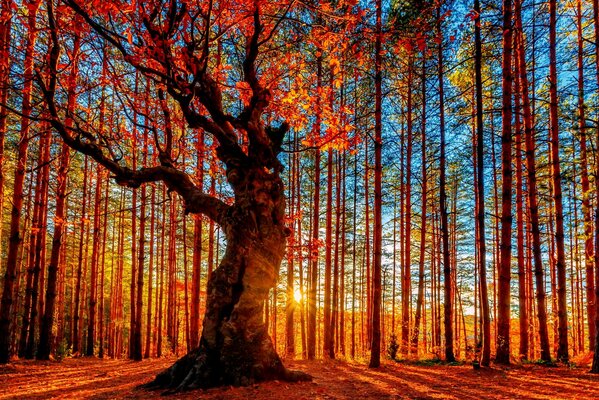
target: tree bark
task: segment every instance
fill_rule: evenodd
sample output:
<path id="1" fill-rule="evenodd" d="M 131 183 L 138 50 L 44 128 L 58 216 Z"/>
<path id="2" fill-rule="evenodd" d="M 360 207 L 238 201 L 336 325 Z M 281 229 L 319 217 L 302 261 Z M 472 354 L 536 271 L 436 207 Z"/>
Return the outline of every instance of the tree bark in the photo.
<path id="1" fill-rule="evenodd" d="M 528 333 L 529 318 L 526 305 L 526 265 L 525 267 L 524 230 L 523 189 L 524 185 L 523 178 L 522 145 L 521 102 L 521 93 L 520 80 L 518 74 L 515 74 L 514 85 L 514 92 L 516 115 L 515 122 L 516 138 L 515 136 L 516 146 L 516 182 L 517 248 L 518 282 L 519 329 L 520 344 L 519 347 L 519 358 L 523 360 L 527 359 L 529 343 L 528 345 Z M 517 47 L 517 39 L 513 41 Z"/>
<path id="2" fill-rule="evenodd" d="M 584 234 L 585 240 L 584 244 L 586 280 L 586 291 L 587 301 L 586 305 L 588 328 L 589 351 L 594 351 L 595 329 L 594 323 L 595 317 L 594 271 L 593 258 L 594 260 L 592 211 L 590 198 L 591 192 L 588 168 L 589 162 L 587 148 L 587 140 L 584 91 L 584 59 L 582 12 L 582 0 L 577 0 L 577 37 L 578 41 L 577 52 L 578 84 L 578 100 L 579 122 L 580 146 L 581 179 L 582 195 L 582 208 L 584 223 Z"/>
<path id="3" fill-rule="evenodd" d="M 404 270 L 402 288 L 403 293 L 402 300 L 402 354 L 406 354 L 409 349 L 410 336 L 411 302 L 411 220 L 412 213 L 411 198 L 412 175 L 411 171 L 412 165 L 413 118 L 412 108 L 413 104 L 412 99 L 413 70 L 414 66 L 414 55 L 410 53 L 408 62 L 407 101 L 407 134 L 405 176 L 405 198 L 404 221 L 404 244 L 402 265 Z"/>
<path id="4" fill-rule="evenodd" d="M 533 121 L 533 116 L 529 94 L 529 84 L 526 67 L 524 39 L 522 30 L 521 7 L 516 7 L 517 63 L 522 99 L 525 140 L 525 153 L 527 173 L 527 203 L 529 214 L 532 249 L 536 287 L 537 315 L 539 323 L 539 335 L 541 350 L 541 359 L 545 361 L 551 361 L 547 328 L 545 287 L 540 234 L 536 168 L 536 159 L 535 155 L 536 149 L 535 131 Z M 529 284 L 532 292 L 532 278 Z"/>
<path id="5" fill-rule="evenodd" d="M 428 181 L 427 166 L 427 140 L 426 129 L 427 125 L 426 114 L 426 52 L 422 51 L 422 87 L 421 94 L 422 98 L 421 133 L 421 171 L 422 175 L 421 214 L 419 263 L 417 300 L 414 324 L 414 329 L 412 335 L 412 347 L 415 354 L 418 355 L 418 345 L 420 330 L 420 325 L 421 317 L 423 313 L 425 289 L 425 266 L 427 221 Z M 424 325 L 423 331 L 426 332 L 426 326 Z"/>
<path id="6" fill-rule="evenodd" d="M 565 249 L 564 236 L 564 219 L 562 193 L 561 172 L 559 149 L 559 133 L 557 85 L 556 32 L 557 8 L 556 0 L 549 0 L 550 26 L 549 32 L 550 36 L 549 50 L 550 56 L 549 64 L 550 74 L 549 78 L 550 88 L 550 145 L 552 157 L 551 171 L 553 186 L 553 196 L 555 212 L 555 239 L 557 258 L 556 262 L 557 278 L 557 297 L 558 331 L 559 341 L 557 359 L 563 362 L 568 362 L 568 322 L 567 313 Z"/>
<path id="7" fill-rule="evenodd" d="M 487 285 L 486 246 L 485 217 L 485 195 L 484 172 L 484 141 L 482 77 L 482 44 L 481 35 L 480 0 L 475 0 L 474 5 L 474 10 L 476 14 L 475 25 L 475 80 L 476 102 L 476 149 L 477 203 L 478 258 L 478 267 L 480 291 L 480 297 L 482 324 L 482 353 L 480 363 L 484 366 L 489 366 L 491 346 L 490 340 L 491 336 L 490 329 L 490 315 Z"/>
<path id="8" fill-rule="evenodd" d="M 98 270 L 101 233 L 100 222 L 100 208 L 102 187 L 101 168 L 98 164 L 96 168 L 96 181 L 94 199 L 94 214 L 93 221 L 92 244 L 92 254 L 90 276 L 89 310 L 88 317 L 87 344 L 85 354 L 88 356 L 94 356 L 95 335 L 97 300 L 97 280 Z"/>
<path id="9" fill-rule="evenodd" d="M 374 227 L 373 250 L 374 254 L 372 292 L 372 329 L 371 352 L 369 364 L 370 369 L 380 367 L 381 328 L 381 272 L 382 250 L 382 4 L 381 0 L 376 0 L 376 28 L 375 51 L 375 133 L 374 144 L 375 156 L 374 179 Z"/>
<path id="10" fill-rule="evenodd" d="M 269 288 L 274 286 L 285 250 L 287 230 L 283 218 L 285 200 L 280 177 L 255 168 L 246 174 L 240 187 L 248 188 L 236 192 L 236 202 L 228 211 L 222 226 L 227 239 L 227 247 L 219 266 L 213 273 L 208 282 L 208 298 L 200 346 L 182 358 L 166 371 L 158 375 L 151 386 L 187 389 L 220 385 L 245 385 L 268 379 L 281 379 L 290 380 L 305 379 L 306 375 L 286 370 L 273 346 L 262 318 L 262 305 L 268 295 Z"/>
<path id="11" fill-rule="evenodd" d="M 444 287 L 444 317 L 445 339 L 445 358 L 447 362 L 451 362 L 455 361 L 453 337 L 453 287 L 449 240 L 448 212 L 447 207 L 446 178 L 446 159 L 444 97 L 444 80 L 443 47 L 442 42 L 443 36 L 441 28 L 441 10 L 437 9 L 437 33 L 439 38 L 438 53 L 438 65 L 440 115 L 440 179 L 439 183 L 440 201 L 440 211 L 441 215 L 440 228 L 442 244 Z"/>
<path id="12" fill-rule="evenodd" d="M 503 0 L 503 51 L 502 74 L 502 158 L 502 198 L 500 255 L 498 272 L 499 280 L 498 293 L 497 338 L 496 363 L 510 364 L 510 297 L 511 263 L 512 248 L 511 244 L 512 220 L 512 104 L 512 47 L 513 43 L 512 34 L 512 0 Z"/>
<path id="13" fill-rule="evenodd" d="M 308 292 L 307 351 L 308 360 L 316 358 L 316 336 L 317 328 L 316 324 L 317 304 L 318 268 L 319 244 L 320 198 L 320 175 L 321 169 L 320 165 L 321 157 L 321 153 L 318 147 L 314 153 L 314 191 L 312 217 L 312 230 L 311 235 L 308 273 Z M 321 123 L 321 109 L 320 96 L 316 97 L 315 114 L 315 123 L 313 128 L 315 136 L 320 137 Z M 318 56 L 316 61 L 317 73 L 317 92 L 322 86 L 322 56 Z"/>
<path id="14" fill-rule="evenodd" d="M 595 277 L 594 287 L 595 291 L 594 302 L 595 312 L 595 318 L 594 322 L 595 326 L 595 344 L 593 361 L 590 373 L 599 373 L 599 303 L 597 300 L 599 297 L 599 257 L 594 257 Z M 594 38 L 595 46 L 596 78 L 598 84 L 599 82 L 599 0 L 593 0 Z M 595 209 L 595 255 L 599 254 L 599 202 L 598 202 Z M 596 192 L 599 196 L 599 185 L 596 181 Z M 596 137 L 599 141 L 599 127 L 597 127 Z M 595 173 L 599 175 L 599 165 L 597 165 Z"/>
<path id="15" fill-rule="evenodd" d="M 89 163 L 87 155 L 84 162 L 83 177 L 81 214 L 80 223 L 80 233 L 78 255 L 74 301 L 74 309 L 72 317 L 72 351 L 75 356 L 80 356 L 81 347 L 81 337 L 82 333 L 80 328 L 81 324 L 82 299 L 84 299 L 82 287 L 84 283 L 83 270 L 87 260 L 84 256 L 84 246 L 86 246 L 86 242 L 85 238 L 87 229 L 86 214 L 87 208 L 88 192 L 87 188 L 88 182 L 88 167 Z"/>
<path id="16" fill-rule="evenodd" d="M 0 104 L 6 104 L 9 94 L 10 79 L 9 76 L 11 55 L 10 48 L 11 35 L 13 12 L 12 13 L 13 4 L 13 0 L 3 0 L 0 14 L 0 77 L 2 77 L 0 81 Z M 0 210 L 3 210 L 4 198 L 4 185 L 5 181 L 4 166 L 4 157 L 6 133 L 7 131 L 8 109 L 4 107 L 0 107 Z M 0 224 L 0 243 L 2 243 L 2 236 L 3 228 Z"/>
<path id="17" fill-rule="evenodd" d="M 324 290 L 323 329 L 323 352 L 324 356 L 329 358 L 334 359 L 334 345 L 333 328 L 331 322 L 331 306 L 332 250 L 332 230 L 333 174 L 333 150 L 329 147 L 327 157 L 327 184 L 326 207 L 325 250 Z"/>

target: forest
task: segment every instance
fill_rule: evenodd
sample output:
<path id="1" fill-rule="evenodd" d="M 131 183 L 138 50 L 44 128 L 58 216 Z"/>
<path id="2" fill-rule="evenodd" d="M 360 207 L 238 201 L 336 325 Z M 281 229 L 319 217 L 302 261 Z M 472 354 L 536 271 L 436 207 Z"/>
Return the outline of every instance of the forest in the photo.
<path id="1" fill-rule="evenodd" d="M 167 393 L 175 398 L 473 398 L 599 398 L 599 160 L 599 0 L 147 0 L 0 0 L 0 398 L 154 398 Z"/>

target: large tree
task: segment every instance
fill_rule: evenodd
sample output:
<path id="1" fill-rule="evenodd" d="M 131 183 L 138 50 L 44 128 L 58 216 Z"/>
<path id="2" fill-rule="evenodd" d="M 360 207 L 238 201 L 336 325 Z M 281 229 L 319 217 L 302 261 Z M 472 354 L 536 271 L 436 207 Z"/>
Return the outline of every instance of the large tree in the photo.
<path id="1" fill-rule="evenodd" d="M 209 277 L 203 330 L 199 345 L 154 379 L 153 385 L 162 388 L 185 389 L 228 384 L 241 385 L 267 379 L 306 380 L 308 375 L 286 370 L 276 352 L 262 318 L 263 304 L 277 279 L 289 230 L 285 225 L 285 197 L 281 163 L 276 159 L 289 124 L 267 124 L 264 114 L 268 111 L 273 94 L 265 84 L 258 67 L 263 49 L 268 48 L 293 4 L 262 4 L 258 1 L 189 3 L 154 1 L 124 5 L 119 2 L 105 1 L 99 3 L 67 0 L 66 4 L 92 33 L 90 40 L 107 43 L 115 62 L 149 78 L 158 94 L 156 107 L 162 116 L 153 120 L 147 114 L 145 125 L 153 129 L 153 147 L 159 155 L 157 165 L 132 168 L 117 153 L 119 139 L 96 131 L 84 119 L 70 113 L 62 104 L 62 81 L 69 75 L 60 72 L 61 47 L 80 26 L 55 17 L 52 0 L 47 0 L 47 9 L 51 48 L 45 79 L 39 78 L 38 82 L 48 109 L 51 124 L 68 146 L 92 158 L 109 170 L 118 185 L 135 188 L 149 182 L 160 181 L 182 198 L 186 213 L 201 213 L 220 225 L 226 237 L 227 247 L 219 266 Z M 172 153 L 176 137 L 171 122 L 175 113 L 183 117 L 189 131 L 205 131 L 216 143 L 216 156 L 224 166 L 227 180 L 235 197 L 231 204 L 204 192 Z M 237 84 L 244 105 L 237 109 L 226 102 L 225 88 Z M 230 51 L 233 60 L 240 60 L 238 69 L 220 70 L 220 58 Z M 115 85 L 121 97 L 135 95 L 125 84 Z M 69 118 L 76 121 L 71 127 Z"/>

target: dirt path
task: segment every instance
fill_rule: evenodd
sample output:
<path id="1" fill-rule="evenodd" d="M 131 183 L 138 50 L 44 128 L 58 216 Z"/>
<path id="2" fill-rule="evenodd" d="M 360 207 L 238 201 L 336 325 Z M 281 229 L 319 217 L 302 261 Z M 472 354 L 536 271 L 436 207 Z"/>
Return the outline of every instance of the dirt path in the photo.
<path id="1" fill-rule="evenodd" d="M 314 362 L 295 361 L 286 363 L 292 367 L 306 371 L 314 377 L 313 382 L 291 384 L 277 381 L 241 388 L 223 388 L 191 392 L 169 396 L 173 399 L 250 399 L 254 400 L 267 399 L 299 400 L 310 399 L 529 399 L 599 399 L 599 377 L 588 374 L 585 369 L 550 368 L 533 365 L 503 369 L 491 369 L 475 371 L 469 366 L 425 366 L 391 363 L 387 363 L 377 370 L 370 370 L 362 365 L 338 361 Z M 0 399 L 141 399 L 160 398 L 160 393 L 141 390 L 137 386 L 148 381 L 158 372 L 172 363 L 173 359 L 147 360 L 138 363 L 124 360 L 101 360 L 90 358 L 66 359 L 62 363 L 22 361 L 0 368 Z"/>

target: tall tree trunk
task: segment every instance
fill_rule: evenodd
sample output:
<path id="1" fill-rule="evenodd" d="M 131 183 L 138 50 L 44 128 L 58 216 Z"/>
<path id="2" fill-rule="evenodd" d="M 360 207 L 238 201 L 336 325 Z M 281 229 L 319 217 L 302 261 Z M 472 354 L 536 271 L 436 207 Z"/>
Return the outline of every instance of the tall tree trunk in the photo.
<path id="1" fill-rule="evenodd" d="M 49 174 L 50 150 L 51 140 L 49 126 L 45 124 L 42 128 L 41 147 L 41 185 L 38 189 L 41 191 L 40 200 L 40 212 L 38 216 L 40 224 L 37 231 L 37 237 L 35 241 L 34 262 L 34 277 L 32 297 L 32 303 L 30 319 L 30 327 L 29 334 L 27 339 L 26 358 L 31 359 L 35 358 L 37 334 L 36 336 L 37 323 L 41 326 L 41 315 L 43 315 L 44 305 L 43 297 L 46 256 L 46 239 L 48 210 Z"/>
<path id="2" fill-rule="evenodd" d="M 556 32 L 557 8 L 556 0 L 549 0 L 550 22 L 550 41 L 549 48 L 550 58 L 549 62 L 550 72 L 550 141 L 552 157 L 552 167 L 553 195 L 555 211 L 555 221 L 556 225 L 555 236 L 557 255 L 557 282 L 558 324 L 559 344 L 556 358 L 563 362 L 568 362 L 568 324 L 566 290 L 567 283 L 566 278 L 564 231 L 564 221 L 562 193 L 560 157 L 559 152 L 559 133 L 557 85 Z"/>
<path id="3" fill-rule="evenodd" d="M 501 236 L 500 258 L 498 272 L 499 280 L 498 293 L 497 338 L 496 363 L 510 364 L 510 292 L 512 248 L 511 244 L 512 220 L 512 95 L 512 46 L 513 42 L 512 35 L 512 0 L 503 0 L 503 51 L 502 74 L 502 191 Z"/>
<path id="4" fill-rule="evenodd" d="M 201 216 L 197 215 L 194 219 L 193 260 L 192 268 L 191 301 L 190 333 L 191 339 L 191 347 L 195 348 L 199 346 L 200 330 L 199 324 L 200 316 L 200 301 L 202 250 L 203 221 Z M 199 189 L 203 190 L 204 170 L 204 134 L 202 129 L 198 133 L 196 143 L 196 175 Z"/>
<path id="5" fill-rule="evenodd" d="M 339 317 L 339 289 L 340 241 L 341 219 L 341 182 L 342 178 L 341 163 L 341 155 L 337 152 L 335 159 L 336 170 L 335 177 L 335 245 L 333 267 L 332 305 L 331 324 L 331 341 L 330 346 L 332 349 L 331 353 L 334 358 L 339 349 L 339 329 L 338 325 Z"/>
<path id="6" fill-rule="evenodd" d="M 157 317 L 158 315 L 157 332 L 156 357 L 162 357 L 163 324 L 163 314 L 164 306 L 163 308 L 164 290 L 164 273 L 166 263 L 165 258 L 166 249 L 167 225 L 166 218 L 167 214 L 166 209 L 166 188 L 163 187 L 161 199 L 162 200 L 161 221 L 162 228 L 161 230 L 160 261 L 159 292 L 157 298 Z"/>
<path id="7" fill-rule="evenodd" d="M 101 270 L 100 275 L 99 306 L 99 327 L 98 331 L 99 341 L 99 348 L 98 357 L 103 359 L 105 350 L 105 332 L 104 328 L 105 322 L 105 301 L 104 297 L 105 281 L 106 252 L 106 248 L 108 231 L 108 215 L 109 184 L 106 180 L 104 193 L 103 216 L 104 214 L 102 233 L 102 252 L 100 266 Z M 101 180 L 107 179 L 103 176 L 106 174 L 101 174 Z"/>
<path id="8" fill-rule="evenodd" d="M 146 186 L 141 186 L 140 200 L 139 233 L 139 244 L 137 265 L 136 286 L 135 327 L 133 334 L 134 346 L 133 359 L 137 361 L 142 360 L 142 319 L 143 297 L 143 279 L 146 248 L 146 204 L 147 200 L 146 191 Z M 143 165 L 147 166 L 148 131 L 145 127 L 142 139 L 143 143 L 141 146 L 143 156 L 142 161 Z"/>
<path id="9" fill-rule="evenodd" d="M 375 50 L 375 136 L 374 144 L 375 156 L 374 179 L 374 228 L 373 249 L 374 253 L 373 274 L 372 307 L 372 330 L 371 353 L 369 365 L 370 369 L 380 367 L 381 326 L 380 315 L 381 317 L 381 272 L 382 250 L 382 0 L 376 0 L 376 27 Z"/>
<path id="10" fill-rule="evenodd" d="M 33 202 L 33 208 L 30 233 L 29 238 L 28 251 L 25 261 L 26 265 L 26 279 L 25 296 L 23 306 L 23 317 L 21 323 L 21 330 L 18 345 L 18 356 L 21 358 L 25 356 L 27 345 L 27 341 L 30 325 L 32 322 L 31 315 L 35 313 L 35 300 L 31 301 L 35 290 L 34 286 L 35 264 L 35 250 L 38 242 L 41 238 L 38 234 L 41 224 L 40 218 L 41 212 L 41 202 L 42 170 L 41 168 L 43 156 L 43 145 L 40 141 L 38 155 L 38 166 L 35 181 L 35 188 L 36 190 Z M 30 182 L 30 186 L 33 186 L 33 178 Z M 18 289 L 14 291 L 18 293 Z"/>
<path id="11" fill-rule="evenodd" d="M 289 182 L 288 197 L 290 201 L 288 214 L 291 220 L 291 228 L 292 234 L 288 236 L 287 259 L 287 272 L 286 303 L 285 312 L 286 310 L 285 331 L 285 353 L 287 357 L 292 358 L 295 356 L 295 334 L 294 313 L 295 309 L 294 270 L 294 260 L 296 253 L 295 243 L 296 225 L 299 223 L 295 208 L 296 182 L 295 175 L 296 171 L 295 166 L 297 155 L 298 154 L 294 153 L 289 155 L 288 160 L 290 165 L 288 178 Z"/>
<path id="12" fill-rule="evenodd" d="M 332 359 L 335 357 L 333 344 L 334 338 L 332 332 L 333 328 L 331 324 L 331 289 L 332 267 L 332 224 L 333 180 L 333 149 L 329 147 L 327 161 L 327 191 L 325 245 L 325 259 L 324 282 L 324 299 L 323 322 L 323 355 Z"/>
<path id="13" fill-rule="evenodd" d="M 592 366 L 590 372 L 599 373 L 599 303 L 597 300 L 599 297 L 599 257 L 594 257 L 595 265 L 595 277 L 594 287 L 595 291 L 595 305 L 595 346 Z M 599 0 L 593 0 L 593 9 L 594 31 L 595 36 L 594 39 L 595 48 L 596 76 L 597 83 L 599 84 Z M 596 205 L 595 214 L 595 255 L 599 255 L 599 200 Z M 599 125 L 597 128 L 596 137 L 599 144 Z M 599 196 L 599 185 L 596 181 L 596 192 Z M 597 164 L 595 173 L 599 175 L 599 164 Z"/>
<path id="14" fill-rule="evenodd" d="M 28 9 L 27 24 L 27 41 L 25 51 L 23 70 L 24 74 L 24 84 L 22 95 L 20 133 L 17 151 L 17 162 L 14 179 L 8 251 L 6 257 L 6 267 L 4 276 L 3 289 L 0 305 L 0 364 L 7 363 L 10 357 L 10 340 L 11 334 L 10 317 L 13 310 L 13 293 L 15 281 L 17 277 L 18 254 L 22 238 L 20 233 L 23 197 L 23 189 L 26 170 L 30 125 L 30 115 L 32 111 L 31 101 L 33 80 L 33 59 L 38 31 L 36 27 L 37 11 L 41 2 L 37 0 L 30 0 L 26 5 Z M 11 39 L 7 36 L 7 40 Z"/>
<path id="15" fill-rule="evenodd" d="M 546 303 L 544 275 L 540 235 L 535 152 L 536 148 L 533 118 L 529 94 L 529 86 L 526 67 L 524 39 L 522 30 L 521 7 L 517 7 L 515 15 L 517 40 L 517 62 L 519 78 L 521 89 L 525 138 L 525 151 L 527 174 L 527 199 L 530 223 L 530 233 L 532 241 L 531 247 L 533 258 L 536 287 L 537 315 L 539 323 L 539 335 L 541 351 L 541 359 L 545 361 L 551 360 L 547 327 Z M 532 289 L 532 281 L 529 285 Z"/>
<path id="16" fill-rule="evenodd" d="M 440 182 L 439 184 L 440 200 L 441 225 L 440 227 L 442 243 L 444 285 L 444 317 L 445 339 L 445 358 L 447 362 L 455 362 L 453 336 L 453 287 L 449 240 L 448 212 L 447 207 L 446 178 L 446 160 L 444 94 L 444 75 L 443 52 L 443 34 L 441 28 L 441 10 L 437 9 L 437 34 L 439 38 L 438 51 L 439 102 L 440 106 Z"/>
<path id="17" fill-rule="evenodd" d="M 312 226 L 308 274 L 308 319 L 307 323 L 308 327 L 307 337 L 308 359 L 314 359 L 316 356 L 316 337 L 317 327 L 316 323 L 317 305 L 318 265 L 318 255 L 320 208 L 320 173 L 321 169 L 320 164 L 321 156 L 319 147 L 314 151 L 314 191 L 312 217 Z M 315 123 L 313 129 L 315 135 L 319 138 L 321 127 L 321 109 L 320 96 L 317 95 L 315 109 Z M 317 92 L 322 86 L 322 56 L 318 56 L 316 61 L 317 65 Z"/>
<path id="18" fill-rule="evenodd" d="M 132 188 L 131 211 L 131 237 L 130 241 L 131 247 L 131 271 L 130 288 L 129 309 L 130 313 L 129 318 L 129 328 L 128 355 L 130 359 L 137 360 L 141 360 L 141 350 L 137 347 L 141 342 L 137 340 L 137 326 L 141 321 L 137 321 L 136 298 L 137 300 L 136 287 L 136 279 L 138 275 L 138 269 L 143 269 L 143 266 L 138 265 L 137 239 L 137 188 Z M 137 108 L 133 106 L 133 128 L 130 152 L 133 170 L 137 170 L 138 134 L 138 115 Z M 139 93 L 139 74 L 137 71 L 135 75 L 134 92 L 134 102 L 137 102 L 137 97 Z M 170 130 L 169 121 L 166 117 L 166 129 Z"/>
<path id="19" fill-rule="evenodd" d="M 404 237 L 404 258 L 402 263 L 404 270 L 404 281 L 402 286 L 403 290 L 402 303 L 402 355 L 407 353 L 410 338 L 409 334 L 410 330 L 411 286 L 411 208 L 411 184 L 412 148 L 413 133 L 412 94 L 414 59 L 414 55 L 410 53 L 408 62 L 407 115 L 407 142 L 406 155 L 405 178 L 405 203 L 404 216 L 405 220 Z"/>
<path id="20" fill-rule="evenodd" d="M 477 212 L 476 216 L 477 224 L 478 250 L 478 267 L 480 291 L 480 299 L 482 323 L 482 353 L 480 361 L 481 365 L 485 366 L 489 366 L 491 348 L 490 315 L 487 285 L 486 246 L 485 217 L 485 195 L 484 172 L 484 141 L 482 77 L 482 51 L 480 7 L 480 0 L 475 0 L 474 5 L 474 12 L 476 13 L 475 26 L 475 76 L 476 108 L 476 157 L 477 197 L 476 201 L 477 205 Z"/>
<path id="21" fill-rule="evenodd" d="M 305 317 L 306 289 L 304 278 L 303 257 L 303 251 L 304 247 L 302 239 L 303 238 L 302 229 L 302 219 L 298 218 L 297 222 L 296 239 L 296 246 L 298 250 L 298 261 L 299 289 L 301 297 L 299 304 L 300 318 L 300 324 L 302 351 L 302 358 L 307 360 L 306 328 Z M 295 163 L 294 167 L 295 171 L 295 181 L 294 185 L 296 190 L 296 195 L 294 198 L 296 202 L 295 209 L 300 211 L 302 203 L 301 194 L 302 171 L 300 168 L 300 160 L 299 156 L 294 157 Z M 294 135 L 294 149 L 299 151 L 299 145 L 300 141 L 298 135 Z"/>
<path id="22" fill-rule="evenodd" d="M 178 348 L 178 335 L 179 331 L 178 326 L 177 297 L 176 291 L 177 281 L 177 275 L 176 271 L 177 265 L 177 251 L 176 247 L 177 223 L 176 217 L 177 211 L 177 200 L 171 197 L 169 209 L 169 227 L 167 265 L 167 275 L 168 281 L 166 307 L 166 320 L 167 338 L 169 342 L 171 352 L 176 355 Z"/>
<path id="23" fill-rule="evenodd" d="M 357 240 L 356 236 L 357 232 L 357 205 L 358 173 L 358 153 L 356 150 L 354 157 L 354 176 L 353 189 L 354 195 L 352 200 L 353 204 L 352 209 L 352 215 L 353 219 L 352 224 L 352 303 L 351 326 L 351 340 L 350 355 L 353 361 L 356 356 L 356 334 L 355 330 L 356 322 L 356 290 L 357 256 Z M 354 114 L 356 111 L 356 104 L 354 104 Z"/>
<path id="24" fill-rule="evenodd" d="M 155 212 L 156 190 L 155 186 L 151 186 L 150 205 L 151 209 L 150 214 L 150 224 L 149 247 L 148 274 L 148 287 L 146 325 L 146 336 L 144 358 L 149 358 L 153 352 L 151 350 L 152 346 L 152 333 L 155 332 L 155 325 L 152 329 L 152 309 L 153 301 L 152 292 L 154 268 L 154 258 L 155 228 Z M 197 287 L 198 292 L 198 300 L 199 298 L 199 278 Z M 196 341 L 194 347 L 198 346 L 197 339 Z M 194 238 L 194 247 L 195 245 L 195 236 Z M 194 249 L 194 258 L 195 256 L 195 247 Z M 192 273 L 192 280 L 193 278 L 193 271 Z"/>
<path id="25" fill-rule="evenodd" d="M 346 324 L 345 319 L 345 314 L 347 298 L 345 285 L 346 261 L 345 257 L 346 253 L 346 198 L 347 194 L 346 185 L 346 179 L 347 157 L 346 153 L 343 153 L 341 165 L 341 195 L 342 199 L 341 210 L 342 215 L 341 220 L 341 234 L 340 238 L 341 242 L 340 267 L 340 295 L 339 318 L 339 340 L 341 355 L 346 356 L 346 335 L 345 328 Z"/>
<path id="26" fill-rule="evenodd" d="M 423 50 L 422 57 L 422 88 L 421 92 L 422 100 L 421 131 L 421 153 L 422 193 L 420 239 L 418 286 L 417 301 L 414 325 L 414 329 L 412 335 L 412 347 L 415 354 L 418 355 L 418 345 L 420 330 L 420 325 L 421 317 L 424 305 L 425 266 L 426 244 L 427 220 L 427 203 L 428 187 L 427 164 L 427 155 L 426 114 L 426 54 Z M 426 337 L 426 326 L 423 324 L 425 335 Z"/>
<path id="27" fill-rule="evenodd" d="M 595 318 L 594 275 L 594 268 L 593 261 L 594 257 L 593 242 L 593 230 L 591 202 L 590 198 L 591 192 L 588 169 L 589 162 L 587 150 L 587 141 L 584 90 L 584 62 L 583 57 L 584 53 L 583 40 L 582 9 L 582 0 L 577 0 L 577 32 L 578 40 L 577 57 L 578 79 L 578 100 L 580 147 L 581 179 L 582 195 L 582 209 L 584 221 L 584 234 L 585 240 L 584 249 L 585 253 L 586 291 L 587 301 L 586 305 L 588 326 L 589 351 L 594 351 L 595 346 L 594 342 L 595 338 L 595 326 L 594 322 Z"/>
<path id="28" fill-rule="evenodd" d="M 519 354 L 519 359 L 526 359 L 528 354 L 528 326 L 529 324 L 526 303 L 526 274 L 524 240 L 524 221 L 523 198 L 523 186 L 522 141 L 521 108 L 521 94 L 520 79 L 517 72 L 514 81 L 514 91 L 516 115 L 515 121 L 516 139 L 516 186 L 517 242 L 518 287 L 519 323 L 519 335 L 520 339 Z M 514 45 L 517 46 L 517 35 L 515 35 Z M 520 7 L 517 3 L 515 7 Z"/>
<path id="29" fill-rule="evenodd" d="M 12 20 L 13 16 L 13 0 L 2 0 L 1 4 L 0 19 L 0 78 L 0 104 L 6 104 L 8 99 L 9 94 L 10 80 L 9 76 L 11 55 L 10 48 Z M 4 201 L 4 186 L 5 182 L 4 167 L 4 157 L 8 110 L 6 107 L 0 107 L 0 217 L 2 217 L 2 213 Z M 0 245 L 2 242 L 2 224 L 0 224 Z"/>
<path id="30" fill-rule="evenodd" d="M 90 277 L 89 311 L 88 318 L 87 342 L 85 355 L 89 356 L 94 356 L 96 315 L 97 301 L 97 281 L 100 245 L 101 236 L 100 221 L 100 209 L 102 185 L 102 175 L 100 166 L 96 167 L 96 180 L 94 200 L 94 213 L 93 222 L 92 245 L 92 253 Z"/>
<path id="31" fill-rule="evenodd" d="M 85 157 L 83 175 L 82 200 L 80 224 L 80 232 L 78 256 L 75 291 L 74 296 L 74 309 L 72 317 L 72 350 L 74 355 L 79 356 L 81 349 L 80 337 L 82 333 L 80 328 L 81 324 L 80 322 L 82 313 L 83 285 L 84 274 L 83 270 L 87 260 L 84 255 L 84 248 L 87 244 L 85 237 L 87 229 L 87 220 L 86 216 L 88 195 L 87 184 L 88 186 L 88 167 L 89 163 L 87 155 Z"/>

